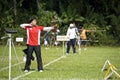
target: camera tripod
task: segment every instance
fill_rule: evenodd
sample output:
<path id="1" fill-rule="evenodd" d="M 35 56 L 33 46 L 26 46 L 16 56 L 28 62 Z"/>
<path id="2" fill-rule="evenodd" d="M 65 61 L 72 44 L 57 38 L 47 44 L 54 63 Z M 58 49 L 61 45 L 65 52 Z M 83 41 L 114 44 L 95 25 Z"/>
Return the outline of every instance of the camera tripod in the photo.
<path id="1" fill-rule="evenodd" d="M 7 47 L 9 47 L 9 80 L 11 80 L 11 72 L 12 62 L 11 64 L 12 58 L 12 46 L 14 51 L 18 64 L 19 63 L 19 59 L 17 55 L 16 50 L 14 44 L 12 40 L 12 33 L 8 33 L 8 38 L 6 46 L 4 49 L 4 50 L 1 61 L 2 62 L 5 56 L 6 50 L 7 52 Z M 19 64 L 19 68 L 21 72 L 21 68 Z"/>

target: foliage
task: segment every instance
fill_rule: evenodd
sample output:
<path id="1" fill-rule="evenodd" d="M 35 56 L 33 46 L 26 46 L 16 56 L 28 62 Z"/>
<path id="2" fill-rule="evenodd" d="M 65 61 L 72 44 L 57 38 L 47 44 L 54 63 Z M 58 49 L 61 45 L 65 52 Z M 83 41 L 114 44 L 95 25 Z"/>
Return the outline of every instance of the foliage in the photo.
<path id="1" fill-rule="evenodd" d="M 92 28 L 91 24 L 92 24 L 96 25 L 96 29 L 102 30 L 106 30 L 106 32 L 101 32 L 99 31 L 94 33 L 88 34 L 90 38 L 100 39 L 101 43 L 99 44 L 105 44 L 109 45 L 111 42 L 111 45 L 118 45 L 120 44 L 119 40 L 120 40 L 120 17 L 120 1 L 118 0 L 13 0 L 15 1 L 3 0 L 5 1 L 0 1 L 0 11 L 3 13 L 0 13 L 0 35 L 1 33 L 0 37 L 4 36 L 5 34 L 5 28 L 13 28 L 20 30 L 20 33 L 16 34 L 15 35 L 15 36 L 19 36 L 20 35 L 24 37 L 26 36 L 24 31 L 19 29 L 19 25 L 22 23 L 27 23 L 30 16 L 34 15 L 37 17 L 38 21 L 38 25 L 49 26 L 53 25 L 54 24 L 50 22 L 52 21 L 54 16 L 57 16 L 59 20 L 61 20 L 62 21 L 57 23 L 61 32 L 60 34 L 66 34 L 67 29 L 69 25 L 71 22 L 75 22 L 77 27 L 80 28 L 81 25 L 83 25 L 87 28 L 85 29 L 90 29 Z M 16 10 L 16 14 L 15 12 Z M 1 39 L 0 41 L 2 41 Z M 16 2 L 18 3 L 15 3 Z"/>

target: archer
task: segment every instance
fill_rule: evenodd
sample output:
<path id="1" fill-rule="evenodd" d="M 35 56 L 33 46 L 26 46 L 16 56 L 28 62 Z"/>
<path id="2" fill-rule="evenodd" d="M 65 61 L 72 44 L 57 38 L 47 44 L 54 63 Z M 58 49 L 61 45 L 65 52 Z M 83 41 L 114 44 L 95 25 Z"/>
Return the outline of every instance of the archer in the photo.
<path id="1" fill-rule="evenodd" d="M 27 72 L 30 70 L 31 60 L 31 56 L 33 51 L 35 51 L 36 56 L 37 60 L 37 67 L 39 72 L 43 72 L 43 67 L 42 62 L 41 51 L 40 40 L 40 36 L 42 35 L 40 35 L 42 31 L 46 31 L 54 29 L 56 26 L 46 27 L 42 26 L 38 26 L 37 23 L 37 19 L 36 18 L 32 16 L 30 19 L 29 23 L 27 24 L 21 24 L 20 27 L 25 29 L 27 32 L 27 42 L 28 46 L 27 59 L 25 64 L 24 71 Z"/>
<path id="2" fill-rule="evenodd" d="M 95 30 L 86 30 L 83 26 L 81 27 L 83 28 L 79 29 L 80 33 L 80 40 L 82 42 L 80 42 L 82 46 L 83 44 L 84 50 L 87 50 L 87 44 L 86 46 L 87 37 L 86 33 L 89 32 L 93 32 Z"/>

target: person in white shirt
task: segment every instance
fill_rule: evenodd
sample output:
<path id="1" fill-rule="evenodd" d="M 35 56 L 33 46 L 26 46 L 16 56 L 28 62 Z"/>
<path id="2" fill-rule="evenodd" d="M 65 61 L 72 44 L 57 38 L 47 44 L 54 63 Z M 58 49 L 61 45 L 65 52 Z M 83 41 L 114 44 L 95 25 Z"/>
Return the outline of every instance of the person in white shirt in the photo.
<path id="1" fill-rule="evenodd" d="M 72 45 L 74 55 L 76 52 L 76 45 L 75 47 L 76 40 L 76 35 L 77 37 L 75 25 L 71 23 L 67 31 L 67 32 L 66 36 L 71 40 L 67 42 L 67 49 L 66 53 L 69 54 L 70 50 L 70 46 Z"/>

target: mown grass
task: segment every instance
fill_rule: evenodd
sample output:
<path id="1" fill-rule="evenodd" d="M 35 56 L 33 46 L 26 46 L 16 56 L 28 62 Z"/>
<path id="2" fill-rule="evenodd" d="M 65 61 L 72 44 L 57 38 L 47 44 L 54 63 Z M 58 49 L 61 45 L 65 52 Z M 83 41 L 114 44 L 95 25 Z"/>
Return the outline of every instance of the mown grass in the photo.
<path id="1" fill-rule="evenodd" d="M 31 71 L 36 71 L 32 73 L 28 75 L 18 79 L 21 80 L 103 80 L 106 71 L 105 71 L 102 72 L 101 70 L 106 60 L 108 59 L 118 70 L 117 72 L 120 73 L 120 48 L 118 47 L 108 47 L 104 46 L 102 47 L 88 47 L 88 49 L 86 51 L 82 50 L 77 50 L 77 54 L 75 56 L 72 52 L 72 49 L 70 55 L 65 55 L 66 57 L 59 60 L 49 65 L 44 67 L 44 72 L 41 73 L 36 70 L 37 68 L 36 60 L 34 61 L 32 61 L 31 67 Z M 49 48 L 51 49 L 45 49 L 43 46 L 42 48 L 42 53 L 43 65 L 45 65 L 54 60 L 62 56 L 63 56 L 62 49 L 62 47 L 60 47 L 57 49 L 54 47 Z M 25 74 L 25 72 L 24 72 L 19 69 L 19 66 L 14 66 L 16 67 L 12 67 L 12 78 L 14 78 L 20 75 Z M 22 50 L 26 47 L 24 46 L 20 47 L 16 46 L 17 55 L 19 58 L 19 62 L 23 62 L 23 54 Z M 8 66 L 8 50 L 7 48 L 5 55 L 5 56 L 2 62 L 0 62 L 0 69 L 2 69 L 4 67 Z M 6 80 L 8 79 L 8 69 L 1 71 L 0 72 L 0 78 L 1 80 L 5 79 Z M 14 53 L 12 53 L 12 65 L 18 63 L 18 62 Z M 0 46 L 0 58 L 2 58 L 2 55 L 4 50 L 4 46 Z M 20 64 L 20 66 L 23 70 L 24 67 L 24 63 Z M 111 80 L 115 77 L 113 76 L 112 76 Z M 119 80 L 119 78 L 117 79 Z M 35 54 L 34 55 L 35 57 Z"/>

